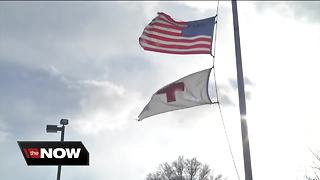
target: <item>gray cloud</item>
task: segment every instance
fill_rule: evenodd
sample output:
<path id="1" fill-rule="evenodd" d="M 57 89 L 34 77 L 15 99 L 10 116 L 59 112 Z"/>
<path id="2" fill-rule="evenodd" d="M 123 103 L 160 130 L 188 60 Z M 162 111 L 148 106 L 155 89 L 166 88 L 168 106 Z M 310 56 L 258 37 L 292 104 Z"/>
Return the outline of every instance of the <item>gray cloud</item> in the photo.
<path id="1" fill-rule="evenodd" d="M 147 123 L 143 126 L 134 121 L 145 102 L 150 98 L 153 92 L 175 77 L 167 77 L 162 74 L 164 70 L 155 63 L 158 59 L 152 59 L 139 46 L 137 40 L 146 24 L 155 16 L 157 11 L 164 11 L 179 19 L 190 20 L 211 16 L 212 12 L 206 11 L 202 13 L 196 12 L 194 8 L 172 2 L 155 3 L 155 6 L 147 6 L 153 3 L 103 2 L 0 2 L 0 92 L 0 147 L 1 160 L 0 167 L 3 178 L 7 180 L 26 179 L 54 179 L 56 175 L 56 168 L 50 167 L 27 167 L 16 144 L 16 140 L 57 140 L 59 134 L 45 134 L 45 125 L 50 124 L 57 124 L 60 118 L 70 118 L 70 124 L 67 128 L 66 139 L 71 140 L 82 140 L 93 155 L 90 167 L 71 167 L 63 168 L 62 175 L 68 179 L 127 179 L 140 179 L 144 177 L 146 162 L 145 156 L 155 158 L 156 152 L 151 148 L 160 147 L 168 142 L 168 137 L 157 137 L 152 133 L 159 131 L 159 134 L 168 128 L 160 129 L 161 121 L 156 127 Z M 141 152 L 139 145 L 154 153 L 146 155 Z M 137 154 L 133 158 L 130 150 L 134 150 Z M 13 173 L 12 169 L 19 169 L 19 173 Z M 129 171 L 123 176 L 123 168 Z M 179 123 L 170 130 L 174 132 Z M 196 113 L 201 113 L 199 108 Z M 182 113 L 180 119 L 184 119 Z"/>
<path id="2" fill-rule="evenodd" d="M 219 102 L 224 106 L 234 106 L 237 104 L 238 98 L 238 89 L 237 80 L 235 79 L 229 79 L 229 82 L 227 83 L 218 84 Z M 246 94 L 246 99 L 249 100 L 251 99 L 251 93 L 250 87 L 255 85 L 248 77 L 244 77 L 245 88 Z M 211 84 L 212 88 L 209 88 L 209 91 L 213 91 L 213 84 L 212 86 Z M 210 94 L 216 94 L 212 92 L 211 92 Z M 232 94 L 234 94 L 237 96 L 232 96 Z"/>
<path id="3" fill-rule="evenodd" d="M 320 10 L 319 12 L 320 6 L 320 2 L 318 1 L 294 1 L 292 2 L 256 2 L 255 4 L 257 8 L 257 10 L 263 12 L 269 10 L 274 10 L 283 15 L 288 15 L 288 13 L 293 13 L 295 19 L 306 20 L 310 22 L 320 23 L 319 18 L 320 20 Z"/>
<path id="4" fill-rule="evenodd" d="M 36 123 L 50 121 L 49 118 L 60 116 L 64 114 L 70 114 L 74 113 L 79 105 L 78 104 L 77 100 L 80 95 L 71 88 L 69 88 L 66 82 L 58 76 L 53 76 L 45 71 L 30 69 L 14 63 L 2 61 L 0 68 L 0 80 L 2 84 L 0 98 L 0 110 L 2 115 L 0 122 L 4 124 L 9 133 L 23 136 L 27 135 L 30 131 L 36 131 L 37 126 L 35 126 Z"/>
<path id="5" fill-rule="evenodd" d="M 129 116 L 122 119 L 116 118 L 117 114 L 124 114 L 124 110 L 129 109 L 125 105 L 134 106 L 135 103 L 129 104 L 133 99 L 125 96 L 131 94 L 126 94 L 121 87 L 106 81 L 82 80 L 71 80 L 61 75 L 53 75 L 49 72 L 44 70 L 31 69 L 17 64 L 2 61 L 0 68 L 0 81 L 2 82 L 0 98 L 0 117 L 1 130 L 7 134 L 0 143 L 1 147 L 0 154 L 11 154 L 2 158 L 4 162 L 13 162 L 11 163 L 0 163 L 0 168 L 5 169 L 18 168 L 21 173 L 15 175 L 9 170 L 2 175 L 8 179 L 19 179 L 36 173 L 37 169 L 33 169 L 29 170 L 25 164 L 16 142 L 18 140 L 58 140 L 59 134 L 45 134 L 45 126 L 48 124 L 57 124 L 59 119 L 63 117 L 70 118 L 70 126 L 67 126 L 66 139 L 71 140 L 83 140 L 93 154 L 93 161 L 97 161 L 104 154 L 97 153 L 106 149 L 101 146 L 98 151 L 95 147 L 101 142 L 100 137 L 108 137 L 103 139 L 108 141 L 115 148 L 123 148 L 130 139 L 126 139 L 126 134 L 130 133 L 130 131 L 108 129 L 108 126 L 111 126 L 120 121 L 126 123 L 131 120 L 134 124 L 134 113 L 137 111 L 130 111 Z M 93 168 L 101 165 L 101 163 L 93 162 L 89 172 L 76 169 L 71 171 L 73 173 L 67 173 L 63 171 L 64 177 L 69 177 L 76 178 L 80 175 L 82 179 L 89 179 L 93 174 L 105 172 Z M 36 177 L 44 179 L 49 178 L 54 179 L 56 168 L 48 167 L 40 169 L 43 172 Z M 98 135 L 93 135 L 84 132 L 90 127 L 85 124 L 86 121 L 91 123 L 95 126 L 104 128 L 99 130 Z M 94 115 L 98 112 L 97 109 L 106 114 L 102 119 L 94 120 Z M 113 151 L 109 153 L 105 151 L 105 157 L 116 155 Z M 104 180 L 105 175 L 96 177 Z M 115 140 L 122 142 L 117 146 Z M 84 121 L 78 116 L 84 116 Z"/>
<path id="6" fill-rule="evenodd" d="M 56 3 L 52 2 L 45 3 L 37 2 L 8 3 L 2 2 L 0 10 L 3 14 L 0 18 L 1 23 L 0 32 L 1 39 L 0 46 L 1 57 L 11 61 L 15 61 L 34 68 L 45 68 L 53 66 L 60 72 L 70 77 L 86 79 L 94 79 L 101 78 L 104 73 L 110 70 L 117 71 L 115 70 L 126 69 L 130 71 L 131 66 L 122 62 L 124 61 L 129 62 L 134 60 L 127 60 L 129 54 L 136 54 L 137 50 L 141 50 L 138 44 L 137 39 L 142 31 L 143 21 L 136 22 L 134 18 L 144 19 L 143 13 L 139 13 L 140 9 L 144 9 L 141 2 L 129 9 L 124 9 L 123 3 L 115 2 L 101 2 L 93 3 L 83 2 L 79 3 L 67 2 Z M 117 66 L 118 69 L 111 68 L 110 65 L 117 65 L 119 61 L 125 66 Z M 139 60 L 134 62 L 139 65 Z M 131 16 L 135 13 L 135 18 Z"/>
<path id="7" fill-rule="evenodd" d="M 23 129 L 34 130 L 31 122 L 46 122 L 51 118 L 63 115 L 73 116 L 81 110 L 80 101 L 94 92 L 94 88 L 76 83 L 81 81 L 89 80 L 117 82 L 119 84 L 127 84 L 125 88 L 136 90 L 142 82 L 146 70 L 153 71 L 150 63 L 141 61 L 141 57 L 126 55 L 131 48 L 119 48 L 127 45 L 137 47 L 136 36 L 128 36 L 126 32 L 128 28 L 136 32 L 133 20 L 128 23 L 119 23 L 115 17 L 129 17 L 134 11 L 138 11 L 141 4 L 131 10 L 123 10 L 122 3 L 73 3 L 67 2 L 55 3 L 51 2 L 45 3 L 37 2 L 25 3 L 27 2 L 15 3 L 1 2 L 0 12 L 4 14 L 0 18 L 1 24 L 0 33 L 2 40 L 0 44 L 1 58 L 1 74 L 2 90 L 1 103 L 3 114 L 1 118 L 7 130 L 13 134 L 20 132 L 26 135 Z M 113 51 L 108 46 L 123 50 L 124 54 L 112 57 L 107 54 Z M 105 44 L 98 53 L 95 48 L 100 42 Z M 93 41 L 97 40 L 97 44 L 90 44 L 87 40 Z M 139 78 L 134 81 L 128 80 L 134 76 Z M 113 11 L 112 15 L 107 13 Z M 101 55 L 102 51 L 106 53 Z"/>

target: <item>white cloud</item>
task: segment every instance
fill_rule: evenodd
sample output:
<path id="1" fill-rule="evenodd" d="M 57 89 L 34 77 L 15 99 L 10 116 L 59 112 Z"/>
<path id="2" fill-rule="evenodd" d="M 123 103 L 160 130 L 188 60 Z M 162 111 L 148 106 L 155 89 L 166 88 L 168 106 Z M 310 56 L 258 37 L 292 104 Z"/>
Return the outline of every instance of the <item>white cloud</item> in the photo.
<path id="1" fill-rule="evenodd" d="M 85 80 L 80 82 L 80 87 L 90 89 L 90 93 L 83 97 L 80 101 L 81 106 L 81 110 L 77 116 L 73 119 L 77 122 L 74 127 L 79 133 L 90 134 L 96 134 L 102 131 L 107 130 L 112 130 L 116 128 L 120 128 L 124 126 L 127 122 L 136 118 L 133 113 L 137 110 L 135 104 L 139 103 L 138 99 L 139 95 L 138 93 L 127 90 L 120 86 L 108 81 Z"/>
<path id="2" fill-rule="evenodd" d="M 33 129 L 45 125 L 49 119 L 64 115 L 71 117 L 68 137 L 83 139 L 92 156 L 90 167 L 68 168 L 63 176 L 78 179 L 93 176 L 97 179 L 142 179 L 160 163 L 175 160 L 180 154 L 189 157 L 197 156 L 200 161 L 207 163 L 218 172 L 235 179 L 236 177 L 224 135 L 222 124 L 216 106 L 202 106 L 155 116 L 138 123 L 135 119 L 154 92 L 163 86 L 188 74 L 210 67 L 212 63 L 211 57 L 203 55 L 185 56 L 168 55 L 143 51 L 139 46 L 137 40 L 146 24 L 155 16 L 157 11 L 164 11 L 179 19 L 185 20 L 201 18 L 214 14 L 217 2 L 145 2 L 141 3 L 117 2 L 103 2 L 95 4 L 87 3 L 75 5 L 71 3 L 56 5 L 52 9 L 45 5 L 40 6 L 35 3 L 29 6 L 0 6 L 7 16 L 1 16 L 3 25 L 0 31 L 2 40 L 0 44 L 1 58 L 2 72 L 0 79 L 5 85 L 1 87 L 6 94 L 1 97 L 1 112 L 5 118 L 0 119 L 0 142 L 9 137 L 16 138 Z M 310 158 L 305 146 L 319 147 L 318 101 L 319 54 L 317 53 L 320 46 L 319 24 L 295 19 L 290 6 L 283 5 L 278 6 L 284 13 L 279 13 L 279 9 L 267 8 L 263 13 L 257 10 L 255 2 L 239 2 L 238 6 L 244 73 L 255 86 L 246 86 L 246 91 L 250 90 L 251 98 L 247 98 L 248 121 L 254 178 L 263 180 L 272 179 L 298 179 L 304 172 L 304 167 Z M 236 77 L 234 53 L 231 2 L 220 2 L 216 56 L 216 73 L 221 97 L 226 94 L 231 102 L 235 102 L 234 106 L 227 106 L 227 101 L 223 101 L 222 108 L 238 168 L 243 178 L 243 171 L 240 125 L 237 103 L 237 93 L 232 83 Z M 9 160 L 13 164 L 5 168 L 20 167 L 20 162 Z M 24 121 L 23 127 L 17 126 Z M 11 175 L 11 179 L 20 179 Z M 114 17 L 121 17 L 122 21 Z M 50 28 L 52 24 L 57 28 Z"/>

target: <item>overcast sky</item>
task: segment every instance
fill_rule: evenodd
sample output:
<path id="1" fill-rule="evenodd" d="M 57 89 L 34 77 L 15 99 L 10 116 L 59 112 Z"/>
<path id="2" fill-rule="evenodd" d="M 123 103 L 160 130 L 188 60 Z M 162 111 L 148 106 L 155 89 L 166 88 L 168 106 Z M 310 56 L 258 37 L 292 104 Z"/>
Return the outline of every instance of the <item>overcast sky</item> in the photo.
<path id="1" fill-rule="evenodd" d="M 59 140 L 59 134 L 47 134 L 45 130 L 46 124 L 57 124 L 62 117 L 70 120 L 66 130 L 65 139 L 82 141 L 90 153 L 90 166 L 70 167 L 62 167 L 62 179 L 97 180 L 143 180 L 149 172 L 155 171 L 160 163 L 173 161 L 180 155 L 190 158 L 194 157 L 230 179 L 237 179 L 230 155 L 217 105 L 206 105 L 167 113 L 151 117 L 139 122 L 135 120 L 152 95 L 161 87 L 182 77 L 212 66 L 212 58 L 208 55 L 171 55 L 145 51 L 139 46 L 138 39 L 144 28 L 161 10 L 178 20 L 188 21 L 206 18 L 215 15 L 217 2 L 190 2 L 0 2 L 0 172 L 2 180 L 31 179 L 35 180 L 56 179 L 57 166 L 39 167 L 27 166 L 16 141 L 25 140 Z M 312 158 L 309 149 L 320 150 L 320 116 L 319 112 L 320 88 L 319 83 L 320 17 L 320 2 L 238 2 L 240 33 L 244 76 L 246 80 L 247 114 L 251 152 L 253 178 L 261 180 L 300 180 L 310 169 Z M 222 110 L 240 176 L 244 180 L 240 126 L 237 91 L 231 3 L 222 1 L 219 10 L 216 49 L 216 73 Z"/>

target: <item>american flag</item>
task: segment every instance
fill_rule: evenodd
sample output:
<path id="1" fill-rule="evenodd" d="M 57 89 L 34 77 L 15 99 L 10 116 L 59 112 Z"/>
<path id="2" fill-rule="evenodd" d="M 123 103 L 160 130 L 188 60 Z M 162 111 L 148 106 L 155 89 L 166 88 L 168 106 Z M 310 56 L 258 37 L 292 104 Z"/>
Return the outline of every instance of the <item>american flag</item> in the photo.
<path id="1" fill-rule="evenodd" d="M 168 15 L 164 13 L 160 12 L 145 28 L 139 40 L 141 47 L 145 50 L 173 54 L 210 54 L 211 52 L 213 32 L 215 21 L 215 17 L 216 16 L 200 20 L 183 22 L 184 21 L 176 21 Z"/>

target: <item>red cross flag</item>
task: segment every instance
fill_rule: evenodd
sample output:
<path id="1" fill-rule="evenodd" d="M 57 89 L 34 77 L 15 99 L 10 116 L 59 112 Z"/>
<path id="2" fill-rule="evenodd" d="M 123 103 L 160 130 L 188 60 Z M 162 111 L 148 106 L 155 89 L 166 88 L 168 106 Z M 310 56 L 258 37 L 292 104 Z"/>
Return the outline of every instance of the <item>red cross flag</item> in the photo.
<path id="1" fill-rule="evenodd" d="M 138 122 L 145 118 L 162 113 L 175 110 L 187 108 L 195 106 L 207 104 L 211 104 L 212 102 L 209 96 L 208 91 L 208 86 L 209 76 L 211 71 L 211 67 L 210 69 L 206 69 L 189 75 L 178 80 L 164 87 L 159 90 L 152 96 L 150 101 L 144 108 L 138 117 Z"/>

